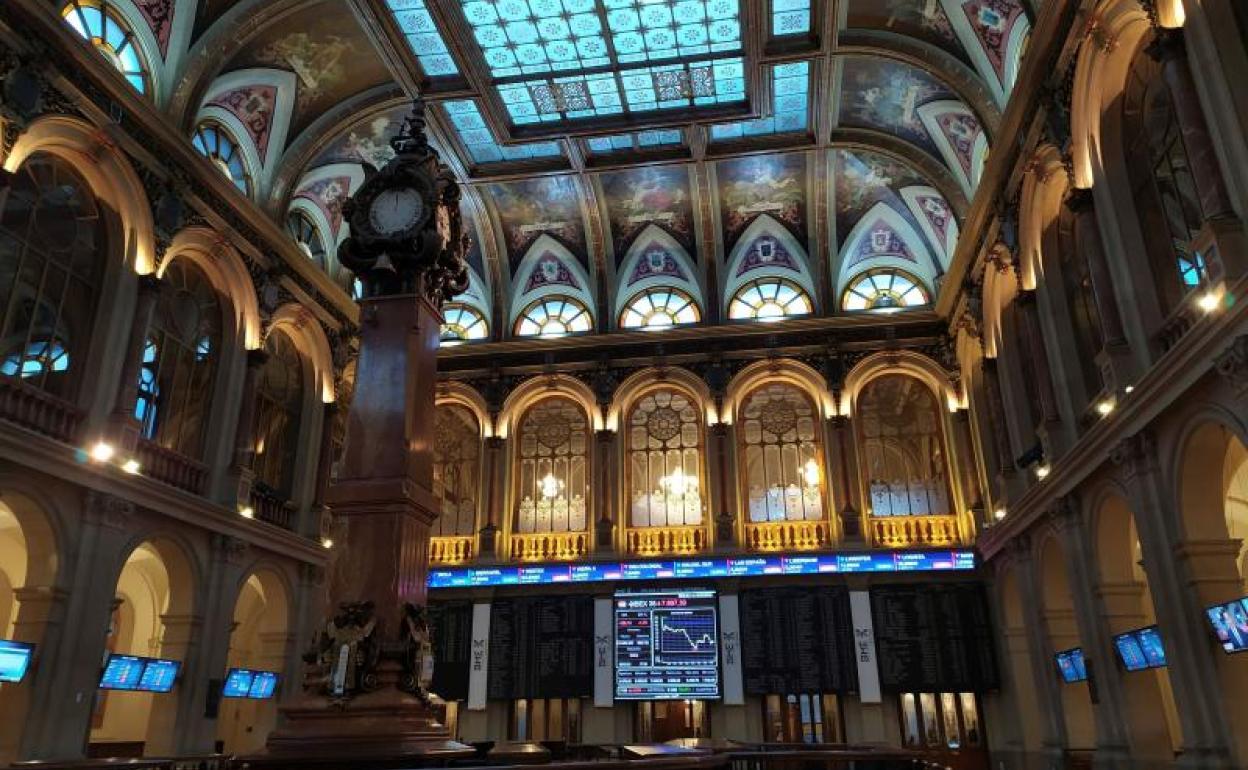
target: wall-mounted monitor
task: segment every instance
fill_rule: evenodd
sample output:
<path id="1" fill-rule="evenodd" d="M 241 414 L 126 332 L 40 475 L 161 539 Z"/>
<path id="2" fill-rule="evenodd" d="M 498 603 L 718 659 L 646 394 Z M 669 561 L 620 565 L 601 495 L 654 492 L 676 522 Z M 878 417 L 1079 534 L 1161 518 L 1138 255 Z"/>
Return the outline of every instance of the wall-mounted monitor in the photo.
<path id="1" fill-rule="evenodd" d="M 708 589 L 687 589 L 626 592 L 615 593 L 614 600 L 615 643 L 616 650 L 615 698 L 621 700 L 712 699 L 721 697 L 719 665 L 718 607 L 716 591 Z"/>
<path id="2" fill-rule="evenodd" d="M 1114 637 L 1114 644 L 1124 668 L 1131 672 L 1167 666 L 1166 655 L 1160 633 L 1155 625 L 1119 634 Z"/>
<path id="3" fill-rule="evenodd" d="M 0 682 L 11 683 L 21 682 L 28 671 L 34 650 L 34 645 L 21 642 L 6 640 L 0 640 Z"/>
<path id="4" fill-rule="evenodd" d="M 261 700 L 271 698 L 275 694 L 278 678 L 278 674 L 274 672 L 239 668 L 231 668 L 228 672 L 224 685 L 222 696 L 228 698 L 245 698 Z"/>
<path id="5" fill-rule="evenodd" d="M 181 666 L 179 661 L 115 654 L 110 654 L 98 686 L 100 689 L 160 693 L 171 692 Z"/>
<path id="6" fill-rule="evenodd" d="M 1086 681 L 1088 677 L 1086 664 L 1083 651 L 1080 647 L 1055 653 L 1055 659 L 1059 673 L 1063 681 L 1068 684 Z"/>
<path id="7" fill-rule="evenodd" d="M 1228 653 L 1236 653 L 1248 650 L 1248 596 L 1232 601 L 1207 607 L 1206 614 L 1224 651 Z"/>

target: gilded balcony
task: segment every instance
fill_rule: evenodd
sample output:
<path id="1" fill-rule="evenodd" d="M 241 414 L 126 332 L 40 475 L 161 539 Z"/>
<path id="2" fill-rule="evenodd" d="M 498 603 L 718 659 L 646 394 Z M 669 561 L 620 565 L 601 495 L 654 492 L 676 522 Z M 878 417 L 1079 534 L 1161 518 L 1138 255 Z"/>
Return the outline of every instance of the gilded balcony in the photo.
<path id="1" fill-rule="evenodd" d="M 509 551 L 512 559 L 520 561 L 563 561 L 581 559 L 588 555 L 590 542 L 588 532 L 549 532 L 547 533 L 513 533 L 509 540 Z"/>
<path id="2" fill-rule="evenodd" d="M 904 516 L 870 517 L 869 524 L 873 543 L 877 546 L 889 548 L 912 548 L 952 546 L 959 543 L 959 534 L 956 516 L 950 515 L 935 515 L 933 516 Z"/>
<path id="3" fill-rule="evenodd" d="M 429 560 L 431 565 L 447 565 L 463 563 L 472 559 L 475 553 L 475 536 L 435 536 L 430 539 L 429 550 Z"/>
<path id="4" fill-rule="evenodd" d="M 744 542 L 747 549 L 753 551 L 797 551 L 826 549 L 832 547 L 833 535 L 830 522 L 826 520 L 804 520 L 746 523 L 744 530 Z"/>
<path id="5" fill-rule="evenodd" d="M 703 526 L 669 526 L 627 529 L 625 536 L 625 545 L 627 554 L 647 557 L 665 555 L 689 555 L 699 553 L 709 549 L 710 543 L 709 530 Z"/>

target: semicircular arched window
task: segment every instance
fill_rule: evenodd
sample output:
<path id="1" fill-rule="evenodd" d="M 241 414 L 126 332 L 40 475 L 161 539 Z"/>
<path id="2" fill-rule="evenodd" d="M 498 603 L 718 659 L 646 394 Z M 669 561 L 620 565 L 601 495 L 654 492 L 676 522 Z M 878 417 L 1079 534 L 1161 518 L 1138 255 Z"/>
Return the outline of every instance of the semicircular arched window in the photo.
<path id="1" fill-rule="evenodd" d="M 677 289 L 664 287 L 658 287 L 645 290 L 631 299 L 621 315 L 620 326 L 625 329 L 660 330 L 675 326 L 696 323 L 701 320 L 700 311 L 695 301 L 687 294 Z"/>
<path id="2" fill-rule="evenodd" d="M 325 267 L 326 248 L 319 228 L 308 214 L 298 209 L 292 209 L 287 215 L 287 231 L 293 237 L 300 248 L 307 256 L 323 268 Z"/>
<path id="3" fill-rule="evenodd" d="M 149 85 L 149 69 L 130 26 L 119 12 L 106 0 L 72 0 L 61 9 L 62 17 L 79 35 L 91 43 L 127 80 L 139 93 L 147 93 Z"/>
<path id="4" fill-rule="evenodd" d="M 813 304 L 805 291 L 792 282 L 776 278 L 760 278 L 747 283 L 739 289 L 730 302 L 728 314 L 731 320 L 756 320 L 765 322 L 782 320 L 789 317 L 808 315 L 813 311 Z"/>
<path id="5" fill-rule="evenodd" d="M 551 338 L 587 332 L 592 329 L 593 321 L 588 309 L 578 300 L 564 296 L 547 296 L 531 304 L 525 309 L 516 323 L 515 334 L 519 337 L 542 337 Z"/>
<path id="6" fill-rule="evenodd" d="M 441 346 L 452 346 L 487 338 L 489 333 L 487 322 L 481 313 L 471 306 L 460 303 L 448 303 L 443 310 L 443 322 L 441 326 L 440 339 Z"/>
<path id="7" fill-rule="evenodd" d="M 251 178 L 238 143 L 230 133 L 220 124 L 208 121 L 200 124 L 191 141 L 196 150 L 213 162 L 220 172 L 233 182 L 236 187 L 246 195 L 250 195 L 251 187 Z"/>
<path id="8" fill-rule="evenodd" d="M 898 270 L 886 268 L 868 271 L 854 278 L 842 299 L 842 309 L 848 311 L 873 310 L 893 311 L 908 308 L 919 307 L 931 303 L 927 292 L 916 278 Z"/>

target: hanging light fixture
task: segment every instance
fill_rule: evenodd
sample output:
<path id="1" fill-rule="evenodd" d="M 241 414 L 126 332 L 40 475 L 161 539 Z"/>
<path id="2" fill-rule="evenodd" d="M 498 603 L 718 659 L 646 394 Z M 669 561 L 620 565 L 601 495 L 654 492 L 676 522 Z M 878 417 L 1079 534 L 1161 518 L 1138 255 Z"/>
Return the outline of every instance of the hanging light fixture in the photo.
<path id="1" fill-rule="evenodd" d="M 549 473 L 539 480 L 538 484 L 541 495 L 548 499 L 552 499 L 558 496 L 564 486 L 563 481 L 554 476 L 552 473 Z"/>
<path id="2" fill-rule="evenodd" d="M 810 487 L 815 487 L 819 485 L 820 481 L 820 468 L 813 458 L 807 460 L 802 467 L 802 476 L 806 485 Z"/>

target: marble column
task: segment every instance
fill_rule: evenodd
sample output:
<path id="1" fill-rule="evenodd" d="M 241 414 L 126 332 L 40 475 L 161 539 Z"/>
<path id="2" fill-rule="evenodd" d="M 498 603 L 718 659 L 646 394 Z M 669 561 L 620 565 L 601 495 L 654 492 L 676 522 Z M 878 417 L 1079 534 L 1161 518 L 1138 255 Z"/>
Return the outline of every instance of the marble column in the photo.
<path id="1" fill-rule="evenodd" d="M 715 547 L 731 550 L 739 546 L 739 533 L 741 529 L 736 512 L 732 503 L 735 498 L 735 490 L 731 488 L 730 479 L 734 478 L 730 469 L 731 460 L 732 426 L 724 422 L 718 422 L 710 426 L 709 432 L 711 444 L 709 477 L 712 481 L 712 492 L 710 504 L 710 510 L 714 512 Z"/>
<path id="2" fill-rule="evenodd" d="M 595 431 L 594 482 L 594 509 L 596 520 L 593 525 L 595 533 L 595 550 L 600 551 L 611 551 L 614 547 L 617 520 L 628 515 L 628 511 L 624 510 L 617 516 L 615 510 L 615 503 L 618 498 L 618 486 L 615 482 L 616 450 L 618 435 L 616 431 L 603 429 Z"/>
<path id="3" fill-rule="evenodd" d="M 242 389 L 240 407 L 234 444 L 233 462 L 231 472 L 235 479 L 236 492 L 234 502 L 240 509 L 250 505 L 251 488 L 254 481 L 254 468 L 257 422 L 256 405 L 261 372 L 270 355 L 266 351 L 260 349 L 247 351 L 245 372 Z"/>
<path id="4" fill-rule="evenodd" d="M 958 409 L 952 416 L 956 466 L 959 473 L 965 505 L 976 513 L 976 524 L 983 522 L 984 506 L 984 496 L 979 480 L 979 471 L 980 463 L 976 454 L 971 432 L 969 409 Z"/>
<path id="5" fill-rule="evenodd" d="M 178 661 L 182 664 L 179 684 L 171 693 L 153 695 L 153 703 L 149 718 L 145 753 L 150 756 L 176 756 L 189 751 L 195 732 L 189 723 L 202 718 L 206 684 L 202 677 L 204 673 L 199 657 L 202 651 L 201 640 L 203 628 L 203 617 L 197 614 L 165 615 L 160 616 L 163 630 L 158 657 Z"/>
<path id="6" fill-rule="evenodd" d="M 1162 479 L 1153 436 L 1146 431 L 1127 438 L 1115 448 L 1112 456 L 1133 512 L 1140 542 L 1143 566 L 1148 578 L 1158 622 L 1167 649 L 1168 671 L 1173 688 L 1183 737 L 1179 765 L 1194 768 L 1227 768 L 1233 766 L 1231 733 L 1220 692 L 1222 687 L 1214 657 L 1221 654 L 1211 645 L 1200 597 L 1192 588 L 1186 560 L 1178 557 L 1173 522 L 1177 517 L 1166 491 L 1171 486 Z"/>
<path id="7" fill-rule="evenodd" d="M 139 277 L 131 326 L 121 370 L 121 378 L 110 420 L 109 434 L 117 449 L 124 454 L 133 454 L 140 437 L 142 427 L 135 415 L 139 381 L 145 349 L 155 307 L 159 297 L 161 282 L 155 275 L 150 274 Z"/>
<path id="8" fill-rule="evenodd" d="M 997 359 L 984 358 L 981 364 L 984 380 L 985 399 L 987 406 L 988 427 L 993 439 L 993 447 L 1000 480 L 1000 487 L 1005 490 L 1009 489 L 1009 481 L 1014 478 L 1016 469 L 1012 450 L 1008 424 L 1005 413 Z"/>
<path id="9" fill-rule="evenodd" d="M 1042 723 L 1039 727 L 1041 753 L 1050 761 L 1061 762 L 1066 744 L 1066 733 L 1062 707 L 1063 699 L 1054 665 L 1047 621 L 1040 603 L 1036 598 L 1043 595 L 1029 539 L 1024 536 L 1014 542 L 1013 566 L 1017 573 L 1018 585 L 1023 611 L 1033 682 L 1019 684 L 1023 688 L 1014 695 L 1018 698 L 1035 698 Z"/>
<path id="10" fill-rule="evenodd" d="M 1100 334 L 1103 346 L 1100 363 L 1103 378 L 1111 393 L 1132 380 L 1133 376 L 1129 349 L 1118 303 L 1114 290 L 1114 283 L 1102 241 L 1091 189 L 1072 189 L 1067 197 L 1065 204 L 1075 217 L 1076 240 L 1080 255 L 1087 263 L 1100 325 Z"/>
<path id="11" fill-rule="evenodd" d="M 485 452 L 482 493 L 481 498 L 484 512 L 483 521 L 479 534 L 479 548 L 482 556 L 492 556 L 498 553 L 498 538 L 500 530 L 500 518 L 503 514 L 506 499 L 505 488 L 505 440 L 499 436 L 487 436 L 484 441 Z"/>
<path id="12" fill-rule="evenodd" d="M 1030 359 L 1036 382 L 1034 383 L 1040 406 L 1042 427 L 1046 429 L 1058 423 L 1060 419 L 1053 387 L 1053 378 L 1044 338 L 1040 326 L 1035 291 L 1022 291 L 1018 296 L 1017 302 L 1020 312 L 1021 337 L 1024 350 Z"/>

